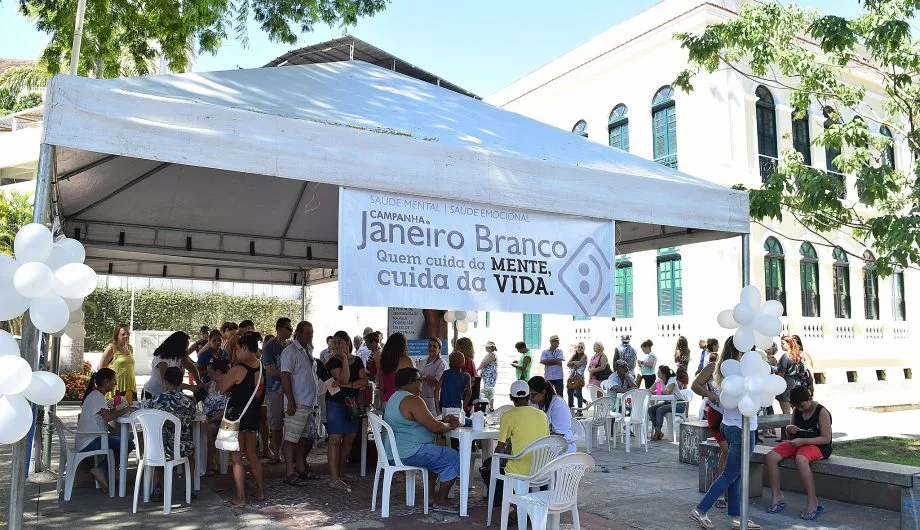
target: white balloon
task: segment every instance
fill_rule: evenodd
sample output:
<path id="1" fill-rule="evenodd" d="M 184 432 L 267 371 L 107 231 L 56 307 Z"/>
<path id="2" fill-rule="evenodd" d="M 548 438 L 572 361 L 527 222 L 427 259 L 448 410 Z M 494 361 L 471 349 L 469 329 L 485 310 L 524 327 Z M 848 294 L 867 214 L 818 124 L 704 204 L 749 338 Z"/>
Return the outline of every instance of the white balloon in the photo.
<path id="1" fill-rule="evenodd" d="M 13 335 L 6 331 L 0 330 L 0 356 L 14 355 L 19 356 L 20 354 L 20 349 L 18 344 Z"/>
<path id="2" fill-rule="evenodd" d="M 31 300 L 21 295 L 10 284 L 9 289 L 4 289 L 0 288 L 0 321 L 12 320 L 22 315 L 29 307 Z"/>
<path id="3" fill-rule="evenodd" d="M 719 397 L 720 404 L 727 408 L 737 408 L 738 404 L 740 400 L 740 396 L 734 395 L 730 395 L 723 392 Z"/>
<path id="4" fill-rule="evenodd" d="M 776 300 L 768 300 L 761 305 L 759 312 L 762 314 L 773 315 L 771 316 L 779 317 L 783 315 L 784 309 L 782 303 Z"/>
<path id="5" fill-rule="evenodd" d="M 60 296 L 50 295 L 45 297 L 34 300 L 30 306 L 29 312 L 32 323 L 42 332 L 52 334 L 63 330 L 69 321 L 70 313 L 65 302 Z"/>
<path id="6" fill-rule="evenodd" d="M 782 324 L 779 318 L 775 316 L 758 313 L 753 320 L 753 326 L 755 330 L 765 336 L 770 337 L 779 336 L 782 332 Z"/>
<path id="7" fill-rule="evenodd" d="M 93 292 L 97 286 L 97 275 L 90 267 L 84 264 L 73 263 L 64 266 L 57 270 L 54 274 L 53 290 L 59 296 L 67 298 L 84 298 Z"/>
<path id="8" fill-rule="evenodd" d="M 444 320 L 449 323 L 457 320 L 456 315 L 454 311 L 447 311 L 444 316 Z"/>
<path id="9" fill-rule="evenodd" d="M 777 375 L 771 375 L 767 377 L 767 389 L 769 393 L 775 396 L 781 394 L 787 390 L 787 384 L 785 379 Z"/>
<path id="10" fill-rule="evenodd" d="M 744 393 L 752 396 L 759 395 L 763 392 L 764 388 L 764 382 L 759 374 L 754 376 L 744 378 Z"/>
<path id="11" fill-rule="evenodd" d="M 44 263 L 36 262 L 30 262 L 21 264 L 14 275 L 13 284 L 17 292 L 23 296 L 31 299 L 40 298 L 50 293 L 54 276 L 51 270 Z"/>
<path id="12" fill-rule="evenodd" d="M 754 285 L 748 285 L 742 289 L 740 298 L 741 302 L 749 306 L 755 312 L 759 309 L 761 302 L 761 294 L 758 288 Z"/>
<path id="13" fill-rule="evenodd" d="M 741 366 L 739 361 L 732 359 L 728 359 L 723 361 L 720 367 L 720 371 L 725 378 L 735 375 L 741 375 Z"/>
<path id="14" fill-rule="evenodd" d="M 9 395 L 16 395 L 22 393 L 28 386 L 31 380 L 32 374 L 32 369 L 26 360 L 17 355 L 8 355 L 0 357 L 0 394 Z"/>
<path id="15" fill-rule="evenodd" d="M 33 419 L 31 406 L 26 399 L 21 396 L 15 395 L 5 395 L 0 397 L 0 444 L 11 444 L 17 442 L 27 435 L 32 426 Z"/>
<path id="16" fill-rule="evenodd" d="M 462 310 L 460 311 L 455 311 L 456 318 L 458 321 L 462 321 L 466 320 L 467 316 L 467 312 Z"/>
<path id="17" fill-rule="evenodd" d="M 736 349 L 742 352 L 749 351 L 754 345 L 753 330 L 747 326 L 743 326 L 736 330 L 733 337 L 733 343 Z"/>
<path id="18" fill-rule="evenodd" d="M 739 400 L 737 408 L 743 416 L 747 416 L 749 417 L 756 416 L 760 409 L 760 400 L 759 396 L 753 396 L 746 394 Z"/>
<path id="19" fill-rule="evenodd" d="M 73 260 L 69 263 L 84 263 L 86 256 L 85 248 L 78 240 L 70 238 L 65 238 L 58 241 L 53 245 L 56 247 L 60 247 L 66 250 Z"/>
<path id="20" fill-rule="evenodd" d="M 49 229 L 42 224 L 32 223 L 24 226 L 17 232 L 14 242 L 14 251 L 16 259 L 19 263 L 34 262 L 43 262 L 50 256 L 53 246 L 53 238 Z"/>
<path id="21" fill-rule="evenodd" d="M 469 311 L 471 312 L 467 312 L 465 320 L 470 323 L 477 323 L 478 321 L 478 312 L 474 311 Z"/>
<path id="22" fill-rule="evenodd" d="M 753 331 L 754 341 L 755 345 L 759 348 L 763 349 L 767 349 L 773 345 L 773 339 L 760 333 L 756 329 Z"/>
<path id="23" fill-rule="evenodd" d="M 741 359 L 741 365 L 742 375 L 746 378 L 755 376 L 760 373 L 762 360 L 759 353 L 755 352 L 746 352 Z"/>
<path id="24" fill-rule="evenodd" d="M 740 303 L 735 305 L 732 311 L 732 315 L 735 321 L 741 326 L 746 326 L 751 322 L 755 315 L 754 310 L 748 304 Z"/>
<path id="25" fill-rule="evenodd" d="M 724 378 L 721 385 L 723 394 L 733 395 L 739 397 L 745 393 L 745 381 L 743 377 L 739 375 L 732 375 Z"/>
<path id="26" fill-rule="evenodd" d="M 71 312 L 69 318 L 68 323 L 72 324 L 77 323 L 83 323 L 85 320 L 85 314 L 82 309 L 78 309 Z M 65 303 L 66 305 L 66 300 Z"/>
<path id="27" fill-rule="evenodd" d="M 462 333 L 467 332 L 468 328 L 468 323 L 464 320 L 458 320 L 457 323 L 457 330 Z"/>
<path id="28" fill-rule="evenodd" d="M 760 406 L 763 407 L 768 407 L 772 406 L 773 402 L 775 399 L 775 395 L 771 393 L 765 393 L 760 395 L 761 399 Z"/>
<path id="29" fill-rule="evenodd" d="M 26 390 L 22 392 L 23 397 L 38 405 L 49 406 L 56 404 L 62 400 L 66 392 L 66 387 L 64 382 L 58 375 L 51 372 L 43 371 L 33 372 L 31 381 Z"/>
<path id="30" fill-rule="evenodd" d="M 77 340 L 85 339 L 86 335 L 85 324 L 82 322 L 78 323 L 73 323 L 69 324 L 63 329 L 63 333 L 72 339 Z"/>
<path id="31" fill-rule="evenodd" d="M 759 373 L 763 377 L 767 377 L 772 374 L 772 370 L 770 365 L 765 361 L 761 360 L 759 367 Z"/>
<path id="32" fill-rule="evenodd" d="M 731 309 L 727 309 L 720 312 L 717 317 L 717 321 L 719 325 L 723 328 L 728 329 L 733 329 L 739 326 L 738 322 L 734 319 L 733 315 L 733 311 Z"/>
<path id="33" fill-rule="evenodd" d="M 84 300 L 83 298 L 66 298 L 65 296 L 64 300 L 67 305 L 69 310 L 73 312 L 77 310 L 82 309 Z"/>
<path id="34" fill-rule="evenodd" d="M 2 289 L 8 285 L 12 288 L 12 283 L 14 275 L 20 264 L 11 257 L 4 254 L 0 254 L 0 289 Z"/>

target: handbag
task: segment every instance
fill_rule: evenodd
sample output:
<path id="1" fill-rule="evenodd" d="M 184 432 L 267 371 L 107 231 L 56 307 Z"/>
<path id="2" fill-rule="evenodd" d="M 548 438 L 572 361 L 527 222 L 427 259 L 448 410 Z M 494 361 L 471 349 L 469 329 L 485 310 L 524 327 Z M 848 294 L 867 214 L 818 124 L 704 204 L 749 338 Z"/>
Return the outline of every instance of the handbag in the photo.
<path id="1" fill-rule="evenodd" d="M 347 410 L 348 418 L 353 421 L 361 418 L 364 416 L 364 412 L 359 401 L 356 397 L 346 397 L 344 403 Z"/>
<path id="2" fill-rule="evenodd" d="M 610 368 L 609 362 L 603 370 L 594 373 L 594 376 L 597 380 L 602 381 L 609 379 L 613 372 Z"/>
<path id="3" fill-rule="evenodd" d="M 224 412 L 215 441 L 215 447 L 218 449 L 233 452 L 240 451 L 239 440 L 239 431 L 241 418 L 244 416 L 259 390 L 262 379 L 262 367 L 260 362 L 258 377 L 254 390 L 247 403 L 236 420 L 227 420 L 227 409 L 229 405 L 229 398 L 225 405 Z"/>
<path id="4" fill-rule="evenodd" d="M 566 388 L 570 390 L 575 390 L 583 388 L 585 386 L 585 382 L 583 376 L 577 372 L 573 372 L 567 380 L 566 384 Z"/>

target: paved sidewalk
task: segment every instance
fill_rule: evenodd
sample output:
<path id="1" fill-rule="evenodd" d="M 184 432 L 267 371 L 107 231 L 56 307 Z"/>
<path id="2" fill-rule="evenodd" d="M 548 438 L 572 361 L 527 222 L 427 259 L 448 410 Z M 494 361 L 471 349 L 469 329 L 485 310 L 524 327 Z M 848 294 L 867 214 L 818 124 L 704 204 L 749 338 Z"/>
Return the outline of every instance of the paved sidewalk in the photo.
<path id="1" fill-rule="evenodd" d="M 184 482 L 178 482 L 172 514 L 163 516 L 160 505 L 150 504 L 142 505 L 137 515 L 131 514 L 134 468 L 133 457 L 129 474 L 129 497 L 111 499 L 102 492 L 87 488 L 76 488 L 71 503 L 58 503 L 51 475 L 44 477 L 52 483 L 29 482 L 26 501 L 27 527 L 54 529 L 92 528 L 96 530 L 157 528 L 196 529 L 288 528 L 297 529 L 316 528 L 334 530 L 373 528 L 417 529 L 422 525 L 437 525 L 445 530 L 485 526 L 485 508 L 481 480 L 473 477 L 469 518 L 435 512 L 424 515 L 421 508 L 422 496 L 419 483 L 416 508 L 405 507 L 405 489 L 402 483 L 394 484 L 390 519 L 381 520 L 378 511 L 370 512 L 373 466 L 369 466 L 370 476 L 356 481 L 351 495 L 329 488 L 326 483 L 325 444 L 319 444 L 311 460 L 320 478 L 301 488 L 286 486 L 281 481 L 283 465 L 266 466 L 266 501 L 240 509 L 225 508 L 223 500 L 233 495 L 230 476 L 218 476 L 202 479 L 203 487 L 190 506 L 184 505 Z M 594 451 L 598 469 L 585 478 L 579 493 L 582 529 L 693 529 L 686 515 L 702 495 L 697 490 L 697 467 L 678 463 L 677 445 L 665 442 L 651 443 L 649 452 L 634 449 L 627 455 L 621 446 L 608 453 L 605 445 Z M 899 513 L 823 500 L 826 512 L 819 521 L 806 522 L 797 518 L 805 503 L 802 495 L 786 493 L 788 508 L 783 514 L 765 514 L 763 499 L 755 500 L 751 507 L 751 518 L 771 529 L 879 529 L 898 528 Z M 730 521 L 723 511 L 713 509 L 710 513 L 717 528 L 729 528 Z M 9 477 L 9 449 L 5 446 L 0 453 L 0 476 Z M 4 520 L 8 501 L 8 480 L 4 480 L 0 495 Z M 75 420 L 76 410 L 62 410 L 62 416 L 71 423 Z M 563 516 L 563 528 L 571 528 L 569 516 Z M 355 465 L 350 472 L 357 475 L 359 469 Z"/>

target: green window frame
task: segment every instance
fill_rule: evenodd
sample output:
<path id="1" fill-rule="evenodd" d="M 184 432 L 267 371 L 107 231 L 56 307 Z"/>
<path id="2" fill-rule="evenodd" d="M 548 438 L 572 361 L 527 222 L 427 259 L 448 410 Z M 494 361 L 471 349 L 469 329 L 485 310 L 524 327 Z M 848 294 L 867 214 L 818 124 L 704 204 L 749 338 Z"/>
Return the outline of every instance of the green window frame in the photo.
<path id="1" fill-rule="evenodd" d="M 835 318 L 843 319 L 847 319 L 851 318 L 851 303 L 849 263 L 846 253 L 839 247 L 835 247 L 833 251 L 834 265 L 833 269 L 834 273 L 834 298 Z"/>
<path id="2" fill-rule="evenodd" d="M 800 247 L 800 286 L 802 302 L 802 317 L 820 317 L 820 291 L 818 261 L 817 254 L 812 244 L 805 242 Z"/>
<path id="3" fill-rule="evenodd" d="M 573 126 L 572 132 L 582 137 L 588 138 L 587 125 L 586 120 L 580 120 Z"/>
<path id="4" fill-rule="evenodd" d="M 616 318 L 631 318 L 634 316 L 633 295 L 633 267 L 631 262 L 628 257 L 617 259 L 615 275 L 615 314 Z"/>
<path id="5" fill-rule="evenodd" d="M 528 348 L 535 349 L 539 348 L 542 343 L 542 314 L 523 314 L 523 329 L 524 341 Z"/>
<path id="6" fill-rule="evenodd" d="M 906 321 L 906 310 L 905 289 L 904 276 L 903 272 L 896 272 L 892 274 L 893 288 L 893 298 L 894 308 L 893 315 L 895 321 Z"/>
<path id="7" fill-rule="evenodd" d="M 485 326 L 486 328 L 490 328 L 491 324 L 491 317 L 490 312 L 486 311 L 485 314 Z"/>
<path id="8" fill-rule="evenodd" d="M 676 105 L 673 99 L 673 88 L 669 86 L 664 86 L 657 91 L 652 102 L 653 144 L 653 160 L 666 166 L 677 169 L 678 165 L 676 125 Z"/>
<path id="9" fill-rule="evenodd" d="M 682 315 L 682 304 L 683 300 L 682 289 L 682 265 L 681 256 L 676 248 L 658 250 L 657 263 L 658 293 L 658 316 L 677 316 Z"/>
<path id="10" fill-rule="evenodd" d="M 809 119 L 807 114 L 802 118 L 792 120 L 792 137 L 794 149 L 803 156 L 804 164 L 808 166 L 812 165 Z"/>
<path id="11" fill-rule="evenodd" d="M 885 147 L 883 163 L 893 170 L 896 169 L 894 141 L 893 136 L 888 126 L 882 125 L 879 130 L 880 135 L 888 139 L 890 143 Z"/>
<path id="12" fill-rule="evenodd" d="M 879 320 L 880 316 L 879 308 L 878 285 L 878 275 L 874 256 L 871 252 L 866 251 L 863 256 L 865 263 L 863 270 L 864 300 L 864 306 L 865 318 L 868 320 Z"/>
<path id="13" fill-rule="evenodd" d="M 755 93 L 758 98 L 755 108 L 755 113 L 757 132 L 759 163 L 761 177 L 764 182 L 770 178 L 777 169 L 778 150 L 775 103 L 772 95 L 768 89 L 762 85 L 757 87 Z"/>
<path id="14" fill-rule="evenodd" d="M 629 125 L 627 116 L 628 108 L 623 104 L 618 104 L 612 111 L 608 119 L 608 142 L 609 146 L 628 152 L 629 150 Z"/>
<path id="15" fill-rule="evenodd" d="M 765 300 L 776 300 L 782 303 L 784 308 L 783 316 L 786 316 L 786 308 L 785 263 L 783 247 L 775 237 L 770 236 L 767 239 L 764 246 L 766 253 L 764 259 L 765 281 Z"/>

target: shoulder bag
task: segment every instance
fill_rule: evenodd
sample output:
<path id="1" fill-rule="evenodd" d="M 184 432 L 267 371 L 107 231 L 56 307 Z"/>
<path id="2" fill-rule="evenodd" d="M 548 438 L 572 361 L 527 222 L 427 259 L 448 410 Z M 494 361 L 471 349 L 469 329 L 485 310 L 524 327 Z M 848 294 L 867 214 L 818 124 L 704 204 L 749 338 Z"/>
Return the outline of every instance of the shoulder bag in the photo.
<path id="1" fill-rule="evenodd" d="M 215 445 L 217 449 L 233 452 L 240 451 L 239 440 L 238 438 L 239 434 L 240 421 L 252 403 L 259 390 L 262 378 L 262 366 L 259 362 L 259 369 L 258 378 L 254 386 L 254 390 L 247 403 L 237 419 L 232 421 L 227 419 L 227 409 L 229 405 L 229 398 L 225 406 L 224 412 L 216 438 Z"/>

